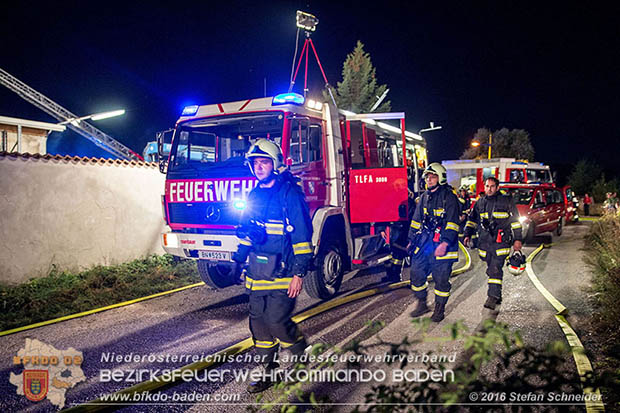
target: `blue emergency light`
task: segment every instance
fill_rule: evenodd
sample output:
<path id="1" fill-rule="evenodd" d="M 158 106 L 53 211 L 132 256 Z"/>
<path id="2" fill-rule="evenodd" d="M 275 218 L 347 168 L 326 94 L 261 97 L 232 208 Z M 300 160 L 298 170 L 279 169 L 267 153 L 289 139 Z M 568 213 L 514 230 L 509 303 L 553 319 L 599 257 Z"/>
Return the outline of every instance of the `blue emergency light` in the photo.
<path id="1" fill-rule="evenodd" d="M 181 116 L 192 116 L 196 114 L 198 110 L 199 106 L 197 105 L 192 105 L 190 106 L 186 106 L 183 110 Z"/>
<path id="2" fill-rule="evenodd" d="M 272 101 L 272 105 L 290 104 L 303 105 L 305 100 L 305 99 L 302 95 L 295 93 L 286 93 L 280 94 L 275 96 Z"/>
<path id="3" fill-rule="evenodd" d="M 233 207 L 238 210 L 243 210 L 246 208 L 247 204 L 245 200 L 235 200 L 233 203 Z"/>

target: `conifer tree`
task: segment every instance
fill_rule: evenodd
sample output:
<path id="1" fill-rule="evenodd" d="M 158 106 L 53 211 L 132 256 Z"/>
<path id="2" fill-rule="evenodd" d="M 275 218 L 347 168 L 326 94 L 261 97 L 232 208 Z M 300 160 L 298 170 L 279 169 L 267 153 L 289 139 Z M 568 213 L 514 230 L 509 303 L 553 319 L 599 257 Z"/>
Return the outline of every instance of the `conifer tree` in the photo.
<path id="1" fill-rule="evenodd" d="M 368 113 L 379 98 L 387 89 L 387 85 L 377 85 L 376 70 L 373 66 L 371 60 L 370 55 L 364 51 L 362 42 L 358 40 L 357 44 L 352 53 L 348 54 L 343 66 L 342 75 L 342 82 L 338 82 L 336 90 L 333 90 L 335 100 L 339 108 L 357 113 Z M 380 105 L 374 112 L 387 112 L 391 110 L 391 102 L 385 98 Z M 325 100 L 331 100 L 328 91 L 324 89 L 323 93 Z"/>

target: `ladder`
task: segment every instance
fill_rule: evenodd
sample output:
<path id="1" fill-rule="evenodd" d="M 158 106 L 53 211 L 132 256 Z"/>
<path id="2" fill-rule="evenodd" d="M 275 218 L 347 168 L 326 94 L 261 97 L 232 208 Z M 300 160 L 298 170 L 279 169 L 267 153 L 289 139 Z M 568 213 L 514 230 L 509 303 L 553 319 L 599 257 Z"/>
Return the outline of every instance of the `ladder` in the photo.
<path id="1" fill-rule="evenodd" d="M 79 117 L 27 85 L 7 72 L 0 68 L 0 84 L 11 90 L 27 101 L 36 106 L 61 122 L 68 122 L 67 126 L 77 133 L 88 139 L 97 146 L 122 159 L 129 160 L 142 160 L 141 156 L 108 135 L 83 120 L 79 122 L 70 123 Z"/>

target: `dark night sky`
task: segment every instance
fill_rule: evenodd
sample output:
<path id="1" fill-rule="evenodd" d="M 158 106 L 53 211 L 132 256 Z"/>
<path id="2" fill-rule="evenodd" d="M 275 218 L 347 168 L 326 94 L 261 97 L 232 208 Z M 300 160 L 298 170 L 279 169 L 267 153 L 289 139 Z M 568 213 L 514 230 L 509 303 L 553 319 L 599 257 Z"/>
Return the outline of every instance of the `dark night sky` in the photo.
<path id="1" fill-rule="evenodd" d="M 119 3 L 53 2 L 10 2 L 4 5 L 0 23 L 0 67 L 80 116 L 118 108 L 128 109 L 126 116 L 92 123 L 140 154 L 155 132 L 171 127 L 185 104 L 225 102 L 263 96 L 263 82 L 266 77 L 268 96 L 287 90 L 295 38 L 294 12 L 299 8 L 315 14 L 321 21 L 313 38 L 330 83 L 340 80 L 342 63 L 359 38 L 373 59 L 379 82 L 389 84 L 393 111 L 406 111 L 407 129 L 416 131 L 432 120 L 444 129 L 427 134 L 431 160 L 457 159 L 479 126 L 522 128 L 530 133 L 538 161 L 567 166 L 586 156 L 596 160 L 619 176 L 617 163 L 620 107 L 620 38 L 617 22 L 620 6 L 604 6 L 600 2 L 575 4 L 543 2 L 378 2 L 362 7 L 365 2 L 319 2 L 311 1 L 229 2 Z M 0 115 L 52 121 L 46 114 L 0 86 Z M 83 138 L 67 133 L 51 135 L 48 147 L 60 154 L 103 155 Z M 310 73 L 316 90 L 322 86 L 321 74 L 316 68 Z"/>

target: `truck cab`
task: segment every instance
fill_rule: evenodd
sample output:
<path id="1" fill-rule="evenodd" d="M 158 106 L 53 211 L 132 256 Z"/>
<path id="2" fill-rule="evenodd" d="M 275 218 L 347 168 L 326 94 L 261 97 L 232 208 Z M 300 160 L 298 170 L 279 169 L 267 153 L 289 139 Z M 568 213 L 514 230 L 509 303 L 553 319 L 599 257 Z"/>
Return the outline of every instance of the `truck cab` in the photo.
<path id="1" fill-rule="evenodd" d="M 236 227 L 245 208 L 247 196 L 257 183 L 245 162 L 245 154 L 252 143 L 259 138 L 269 139 L 281 147 L 286 165 L 302 186 L 310 211 L 313 227 L 312 241 L 314 257 L 312 268 L 304 283 L 307 293 L 318 298 L 329 298 L 338 291 L 344 272 L 356 265 L 377 265 L 391 258 L 384 245 L 390 224 L 408 221 L 408 202 L 414 176 L 426 166 L 426 146 L 422 138 L 404 130 L 404 114 L 383 114 L 359 115 L 337 110 L 335 106 L 292 93 L 271 97 L 208 105 L 186 107 L 176 124 L 169 148 L 169 157 L 163 157 L 167 144 L 159 137 L 160 170 L 166 174 L 165 195 L 161 198 L 165 219 L 171 230 L 161 235 L 164 249 L 175 256 L 197 260 L 199 272 L 206 283 L 215 288 L 222 288 L 231 284 L 232 253 L 237 249 Z M 382 121 L 395 118 L 400 120 L 400 129 Z"/>

